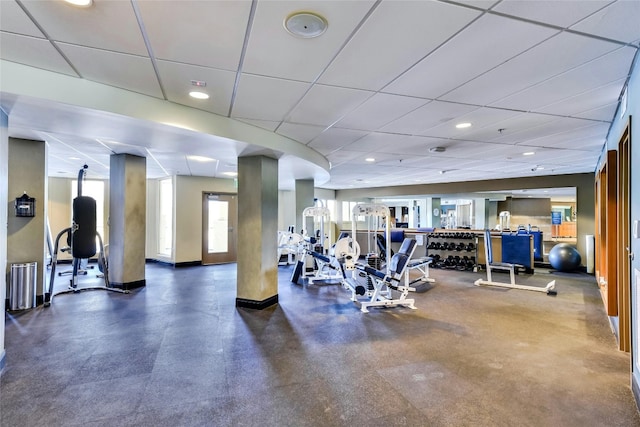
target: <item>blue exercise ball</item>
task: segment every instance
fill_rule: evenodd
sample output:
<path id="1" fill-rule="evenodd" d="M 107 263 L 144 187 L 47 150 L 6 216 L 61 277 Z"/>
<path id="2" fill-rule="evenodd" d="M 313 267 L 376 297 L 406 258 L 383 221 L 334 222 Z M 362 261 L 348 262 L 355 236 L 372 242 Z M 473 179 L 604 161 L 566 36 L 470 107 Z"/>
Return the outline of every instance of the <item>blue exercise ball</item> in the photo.
<path id="1" fill-rule="evenodd" d="M 548 256 L 549 262 L 553 268 L 559 271 L 565 271 L 567 272 L 575 270 L 580 266 L 581 261 L 581 257 L 578 251 L 574 247 L 567 243 L 561 243 L 554 246 L 550 251 Z"/>

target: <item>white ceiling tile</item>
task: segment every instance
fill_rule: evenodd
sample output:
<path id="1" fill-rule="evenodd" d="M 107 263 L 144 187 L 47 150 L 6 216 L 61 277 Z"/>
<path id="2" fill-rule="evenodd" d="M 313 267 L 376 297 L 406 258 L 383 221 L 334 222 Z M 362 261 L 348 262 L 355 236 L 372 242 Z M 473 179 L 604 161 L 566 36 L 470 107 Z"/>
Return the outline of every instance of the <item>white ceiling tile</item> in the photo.
<path id="1" fill-rule="evenodd" d="M 562 33 L 552 38 L 458 88 L 442 97 L 446 100 L 486 105 L 513 94 L 594 59 L 619 47 L 618 45 L 569 33 Z"/>
<path id="2" fill-rule="evenodd" d="M 483 73 L 499 65 L 510 58 L 552 36 L 558 31 L 537 25 L 493 15 L 485 15 L 473 23 L 396 80 L 383 89 L 387 92 L 436 98 Z"/>
<path id="3" fill-rule="evenodd" d="M 149 58 L 78 46 L 59 43 L 59 47 L 74 65 L 82 77 L 94 81 L 156 97 L 162 98 L 162 93 L 152 65 Z"/>
<path id="4" fill-rule="evenodd" d="M 342 129 L 333 127 L 326 130 L 312 140 L 308 145 L 309 147 L 313 148 L 322 154 L 326 155 L 340 148 L 344 147 L 368 134 L 368 132 L 348 129 Z"/>
<path id="5" fill-rule="evenodd" d="M 464 139 L 479 141 L 499 141 L 505 143 L 514 143 L 519 142 L 518 133 L 531 128 L 544 125 L 557 120 L 557 117 L 549 115 L 533 113 L 521 113 L 493 123 L 487 126 L 479 128 L 472 126 L 462 135 Z"/>
<path id="6" fill-rule="evenodd" d="M 622 47 L 585 64 L 526 89 L 511 96 L 502 99 L 492 104 L 497 107 L 523 110 L 536 111 L 540 108 L 590 91 L 593 87 L 600 87 L 627 77 L 636 49 L 628 47 Z M 605 105 L 611 102 L 611 98 L 604 98 L 599 105 Z M 595 94 L 591 92 L 590 99 L 596 103 Z M 618 93 L 622 90 L 623 84 L 619 83 Z"/>
<path id="7" fill-rule="evenodd" d="M 627 77 L 596 88 L 584 93 L 538 108 L 538 112 L 551 114 L 571 116 L 590 119 L 611 121 L 615 112 L 621 92 Z M 610 110 L 613 104 L 613 111 Z"/>
<path id="8" fill-rule="evenodd" d="M 420 134 L 433 127 L 439 126 L 444 123 L 450 123 L 451 128 L 455 128 L 456 121 L 458 117 L 478 109 L 480 107 L 469 105 L 437 101 L 433 101 L 409 113 L 385 126 L 381 130 L 387 132 L 391 132 L 409 134 Z"/>
<path id="9" fill-rule="evenodd" d="M 449 122 L 430 128 L 422 133 L 428 136 L 444 138 L 465 139 L 475 139 L 470 135 L 476 135 L 482 129 L 490 129 L 490 133 L 495 136 L 498 128 L 495 124 L 502 122 L 514 117 L 522 114 L 521 112 L 509 110 L 487 107 L 483 107 L 457 117 L 457 121 L 471 123 L 471 127 L 463 129 L 458 129 Z"/>
<path id="10" fill-rule="evenodd" d="M 510 133 L 504 133 L 492 141 L 504 143 L 523 143 L 527 144 L 531 141 L 541 140 L 552 135 L 569 131 L 582 127 L 590 127 L 593 123 L 593 121 L 568 117 L 554 117 L 554 120 L 534 127 Z"/>
<path id="11" fill-rule="evenodd" d="M 573 26 L 571 29 L 629 43 L 636 41 L 640 38 L 640 3 L 636 0 L 619 0 Z"/>
<path id="12" fill-rule="evenodd" d="M 236 118 L 236 120 L 264 129 L 271 131 L 275 131 L 280 124 L 280 121 L 270 121 L 250 119 Z"/>
<path id="13" fill-rule="evenodd" d="M 594 120 L 603 121 L 612 121 L 616 112 L 618 106 L 618 102 L 614 102 L 610 104 L 602 107 L 583 111 L 579 111 L 578 113 L 572 114 L 575 117 Z"/>
<path id="14" fill-rule="evenodd" d="M 240 79 L 232 112 L 232 116 L 245 118 L 275 121 L 282 121 L 310 87 L 308 83 L 252 75 L 242 74 Z"/>
<path id="15" fill-rule="evenodd" d="M 336 166 L 344 163 L 353 161 L 355 159 L 359 159 L 359 163 L 364 163 L 366 156 L 364 156 L 362 152 L 358 151 L 352 151 L 344 149 L 340 149 L 327 155 L 326 158 L 330 161 L 332 165 L 332 169 L 331 173 L 333 174 L 333 171 Z"/>
<path id="16" fill-rule="evenodd" d="M 333 124 L 374 94 L 372 92 L 321 85 L 314 85 L 292 112 L 288 120 L 290 122 L 312 124 L 322 126 L 328 126 Z"/>
<path id="17" fill-rule="evenodd" d="M 234 72 L 159 60 L 156 65 L 168 100 L 225 116 L 228 116 L 236 73 Z M 187 94 L 194 89 L 208 93 L 211 97 L 206 100 L 199 100 L 191 97 Z M 197 88 L 191 84 L 191 80 L 206 81 L 206 88 Z"/>
<path id="18" fill-rule="evenodd" d="M 124 1 L 95 1 L 90 8 L 77 8 L 60 1 L 25 0 L 22 3 L 40 26 L 44 28 L 51 39 L 67 43 L 126 53 L 141 55 L 147 55 L 148 53 L 131 3 Z"/>
<path id="19" fill-rule="evenodd" d="M 601 9 L 611 2 L 611 0 L 568 1 L 545 0 L 503 0 L 491 10 L 505 14 L 562 27 L 568 27 Z"/>
<path id="20" fill-rule="evenodd" d="M 289 1 L 262 1 L 258 2 L 243 67 L 244 72 L 310 82 L 315 80 L 329 63 L 346 39 L 375 2 L 368 0 L 343 2 L 329 1 L 307 1 L 294 3 Z M 298 10 L 311 11 L 324 17 L 329 23 L 327 31 L 318 38 L 308 39 L 295 37 L 286 31 L 283 24 L 286 17 Z"/>
<path id="21" fill-rule="evenodd" d="M 571 129 L 567 131 L 541 137 L 529 139 L 526 144 L 529 146 L 552 147 L 565 148 L 584 149 L 588 146 L 593 146 L 599 144 L 601 147 L 604 142 L 606 133 L 610 127 L 609 123 L 596 122 L 592 122 L 592 124 Z"/>
<path id="22" fill-rule="evenodd" d="M 402 152 L 402 147 L 406 145 L 415 143 L 415 138 L 410 136 L 385 133 L 371 133 L 360 139 L 345 147 L 347 150 L 356 151 L 360 151 L 364 153 L 381 152 L 385 153 Z"/>
<path id="23" fill-rule="evenodd" d="M 437 2 L 409 2 L 391 1 L 381 3 L 318 81 L 324 83 L 363 89 L 378 90 L 387 84 L 461 29 L 481 13 L 473 9 Z"/>
<path id="24" fill-rule="evenodd" d="M 44 38 L 43 34 L 33 22 L 14 1 L 0 1 L 0 31 L 31 36 L 35 37 Z"/>
<path id="25" fill-rule="evenodd" d="M 324 126 L 307 125 L 303 124 L 291 123 L 286 122 L 281 124 L 277 130 L 277 133 L 302 143 L 305 144 L 309 142 L 322 133 L 325 128 Z"/>
<path id="26" fill-rule="evenodd" d="M 0 33 L 0 50 L 2 59 L 44 69 L 77 77 L 77 75 L 68 63 L 58 52 L 48 40 L 44 39 L 7 33 Z"/>
<path id="27" fill-rule="evenodd" d="M 247 1 L 142 1 L 138 3 L 151 46 L 155 55 L 159 59 L 237 71 L 250 12 L 251 2 Z"/>
<path id="28" fill-rule="evenodd" d="M 353 129 L 368 130 L 375 130 L 400 117 L 412 111 L 428 102 L 427 100 L 411 97 L 377 93 L 347 115 L 336 124 L 336 126 Z"/>

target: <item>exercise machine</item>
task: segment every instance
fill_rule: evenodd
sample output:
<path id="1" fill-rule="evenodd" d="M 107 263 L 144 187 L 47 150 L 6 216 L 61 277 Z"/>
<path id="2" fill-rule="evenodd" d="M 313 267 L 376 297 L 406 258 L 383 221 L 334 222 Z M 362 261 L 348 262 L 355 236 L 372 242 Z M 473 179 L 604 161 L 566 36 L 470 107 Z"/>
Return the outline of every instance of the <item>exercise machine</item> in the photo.
<path id="1" fill-rule="evenodd" d="M 96 228 L 96 200 L 90 197 L 82 195 L 82 185 L 88 166 L 84 165 L 78 174 L 78 188 L 77 197 L 73 199 L 73 213 L 72 226 L 61 231 L 56 237 L 52 257 L 49 285 L 44 297 L 44 307 L 49 306 L 55 295 L 66 293 L 75 293 L 85 290 L 104 290 L 122 293 L 128 293 L 130 291 L 112 287 L 109 282 L 108 273 L 108 261 L 105 255 L 105 250 L 102 239 Z M 98 262 L 104 285 L 96 286 L 78 287 L 77 281 L 82 260 L 90 258 L 98 254 Z M 58 251 L 64 251 L 69 250 L 73 258 L 72 263 L 72 277 L 68 288 L 54 293 L 55 273 L 57 262 Z M 60 248 L 60 241 L 65 236 L 68 248 Z M 99 252 L 96 247 L 96 240 L 98 240 Z"/>
<path id="2" fill-rule="evenodd" d="M 326 239 L 325 228 L 330 227 L 330 210 L 323 206 L 312 206 L 304 209 L 302 213 L 302 224 L 306 224 L 308 219 L 313 219 L 313 229 L 317 230 L 315 236 L 310 236 L 305 231 L 302 237 L 303 243 L 298 254 L 296 267 L 292 276 L 291 282 L 300 284 L 304 283 L 309 284 L 340 284 L 344 275 L 344 271 L 342 266 L 333 253 L 333 248 L 326 249 Z"/>
<path id="3" fill-rule="evenodd" d="M 393 255 L 387 264 L 386 271 L 378 270 L 367 265 L 359 263 L 355 267 L 366 274 L 373 281 L 373 289 L 365 289 L 365 287 L 357 282 L 355 276 L 350 277 L 346 279 L 347 285 L 352 292 L 352 300 L 360 305 L 360 310 L 365 313 L 369 312 L 369 307 L 389 307 L 404 306 L 413 309 L 417 309 L 414 304 L 414 299 L 407 299 L 410 287 L 405 285 L 402 276 L 406 274 L 406 270 L 410 259 L 416 247 L 415 239 L 405 238 L 398 252 Z M 364 296 L 364 299 L 359 299 L 358 296 Z"/>
<path id="4" fill-rule="evenodd" d="M 278 231 L 278 245 L 277 249 L 278 263 L 279 266 L 286 266 L 294 264 L 297 260 L 297 255 L 300 250 L 300 246 L 303 240 L 302 236 L 299 234 L 294 232 L 294 227 L 290 226 L 287 231 Z"/>
<path id="5" fill-rule="evenodd" d="M 511 263 L 495 262 L 493 260 L 493 254 L 491 242 L 491 235 L 490 230 L 486 229 L 485 232 L 484 247 L 485 245 L 485 256 L 487 276 L 487 280 L 479 279 L 474 282 L 474 285 L 479 286 L 489 286 L 525 290 L 532 291 L 543 292 L 549 295 L 556 295 L 555 286 L 555 280 L 551 281 L 544 287 L 521 285 L 515 284 L 515 272 L 516 268 L 522 268 L 523 266 Z M 510 283 L 494 281 L 492 277 L 492 270 L 501 271 L 508 271 L 510 275 Z"/>
<path id="6" fill-rule="evenodd" d="M 435 282 L 435 279 L 431 278 L 429 274 L 429 266 L 432 262 L 434 258 L 427 256 L 417 258 L 411 258 L 408 263 L 404 276 L 404 281 L 410 292 L 424 292 L 431 288 L 427 284 Z M 387 250 L 387 245 L 382 235 L 378 233 L 376 236 L 376 242 L 380 252 L 380 257 L 384 260 Z M 410 277 L 412 271 L 417 271 L 420 275 L 412 280 Z M 424 235 L 416 235 L 416 244 L 418 244 L 418 238 L 422 238 L 424 243 Z M 390 251 L 391 256 L 395 255 L 392 248 Z M 394 239 L 393 232 L 391 232 L 392 242 Z"/>

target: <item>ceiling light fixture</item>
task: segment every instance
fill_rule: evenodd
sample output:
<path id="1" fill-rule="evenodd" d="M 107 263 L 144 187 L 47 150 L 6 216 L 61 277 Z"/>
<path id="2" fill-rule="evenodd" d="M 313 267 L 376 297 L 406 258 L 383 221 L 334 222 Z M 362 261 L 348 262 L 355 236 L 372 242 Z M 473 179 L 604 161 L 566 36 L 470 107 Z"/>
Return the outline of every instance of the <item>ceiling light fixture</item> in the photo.
<path id="1" fill-rule="evenodd" d="M 192 91 L 188 94 L 193 98 L 201 100 L 205 100 L 209 98 L 209 95 L 203 92 L 197 91 Z"/>
<path id="2" fill-rule="evenodd" d="M 526 152 L 522 153 L 522 155 L 527 156 L 535 155 L 535 152 L 531 151 L 530 152 Z"/>
<path id="3" fill-rule="evenodd" d="M 463 122 L 465 123 L 459 123 L 454 126 L 458 129 L 463 129 L 468 128 L 472 126 L 472 124 L 468 122 Z"/>
<path id="4" fill-rule="evenodd" d="M 216 159 L 203 156 L 194 155 L 190 155 L 186 157 L 190 160 L 191 160 L 199 162 L 206 162 L 215 161 Z"/>
<path id="5" fill-rule="evenodd" d="M 289 33 L 297 37 L 304 38 L 314 38 L 320 36 L 326 31 L 328 24 L 325 18 L 315 13 L 311 12 L 302 11 L 300 12 L 295 12 L 286 17 L 284 21 L 284 27 Z"/>
<path id="6" fill-rule="evenodd" d="M 233 172 L 229 171 L 230 172 L 224 172 L 223 174 L 227 176 L 234 177 L 238 176 L 238 173 L 237 172 Z"/>
<path id="7" fill-rule="evenodd" d="M 433 147 L 429 148 L 429 152 L 434 153 L 441 153 L 446 151 L 446 147 L 436 146 L 438 147 Z"/>
<path id="8" fill-rule="evenodd" d="M 375 162 L 375 158 L 366 158 L 365 161 L 368 162 Z"/>
<path id="9" fill-rule="evenodd" d="M 92 5 L 93 1 L 91 0 L 63 0 L 66 2 L 74 6 L 81 7 L 88 7 Z"/>

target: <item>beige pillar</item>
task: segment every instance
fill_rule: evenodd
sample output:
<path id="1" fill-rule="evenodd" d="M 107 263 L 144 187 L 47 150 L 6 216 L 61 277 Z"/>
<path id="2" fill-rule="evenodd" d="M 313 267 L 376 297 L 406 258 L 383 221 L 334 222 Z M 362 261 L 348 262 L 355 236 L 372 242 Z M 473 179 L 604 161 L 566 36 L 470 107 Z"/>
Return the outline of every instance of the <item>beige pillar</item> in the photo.
<path id="1" fill-rule="evenodd" d="M 0 206 L 8 207 L 8 115 L 0 108 Z M 0 304 L 2 316 L 0 322 L 0 373 L 5 365 L 6 357 L 4 332 L 5 330 L 5 299 L 7 298 L 6 287 L 7 283 L 5 274 L 0 274 Z M 0 268 L 3 273 L 7 272 L 7 230 L 5 226 L 0 226 Z M 7 224 L 8 209 L 4 208 L 0 208 L 0 224 Z"/>
<path id="2" fill-rule="evenodd" d="M 111 156 L 110 163 L 110 197 L 109 220 L 109 280 L 112 286 L 124 289 L 131 289 L 145 286 L 145 251 L 146 221 L 146 158 L 127 154 L 116 154 Z"/>
<path id="3" fill-rule="evenodd" d="M 300 234 L 303 230 L 310 236 L 314 235 L 315 230 L 313 230 L 313 218 L 311 217 L 306 218 L 305 224 L 302 223 L 302 214 L 305 208 L 314 206 L 314 180 L 295 180 L 296 220 L 296 232 Z"/>
<path id="4" fill-rule="evenodd" d="M 238 158 L 238 235 L 237 270 L 237 290 L 236 307 L 262 309 L 278 303 L 277 227 L 278 223 L 278 160 L 262 156 L 251 156 Z"/>
<path id="5" fill-rule="evenodd" d="M 46 148 L 46 142 L 13 138 L 8 138 L 8 190 L 7 195 L 8 203 L 7 222 L 7 252 L 6 279 L 10 271 L 11 264 L 16 264 L 37 262 L 36 304 L 43 304 L 43 293 L 44 275 L 46 271 L 45 264 L 47 187 Z M 35 217 L 16 217 L 14 199 L 21 196 L 26 192 L 30 198 L 36 198 L 35 205 Z"/>

